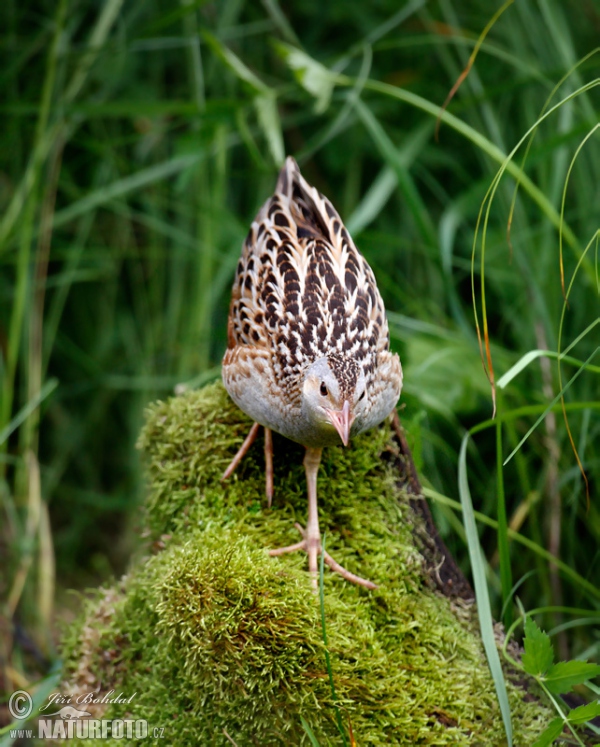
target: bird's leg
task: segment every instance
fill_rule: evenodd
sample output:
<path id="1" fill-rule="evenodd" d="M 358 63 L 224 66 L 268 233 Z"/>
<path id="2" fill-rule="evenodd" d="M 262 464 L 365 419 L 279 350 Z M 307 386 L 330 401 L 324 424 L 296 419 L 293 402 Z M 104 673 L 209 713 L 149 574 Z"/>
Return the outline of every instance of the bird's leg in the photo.
<path id="1" fill-rule="evenodd" d="M 318 584 L 317 567 L 318 569 L 317 559 L 321 549 L 320 534 L 318 517 L 317 494 L 317 475 L 321 457 L 322 449 L 312 448 L 307 447 L 304 462 L 307 483 L 308 501 L 308 519 L 306 531 L 299 524 L 295 525 L 303 537 L 303 541 L 284 547 L 270 550 L 269 554 L 273 556 L 304 549 L 308 554 L 309 570 L 313 586 L 316 591 Z"/>
<path id="2" fill-rule="evenodd" d="M 302 528 L 299 524 L 294 524 L 303 537 L 302 541 L 288 546 L 268 551 L 271 556 L 276 556 L 298 550 L 304 550 L 308 553 L 309 569 L 314 590 L 318 589 L 317 559 L 322 550 L 319 526 L 317 496 L 317 475 L 323 449 L 307 448 L 304 463 L 307 482 L 308 502 L 308 519 L 306 529 Z M 350 582 L 363 586 L 369 589 L 376 589 L 377 585 L 348 571 L 331 557 L 328 552 L 324 552 L 324 562 L 334 571 Z"/>
<path id="3" fill-rule="evenodd" d="M 317 475 L 321 459 L 322 449 L 306 447 L 304 463 L 307 484 L 308 502 L 308 520 L 304 536 L 308 558 L 309 571 L 313 587 L 317 589 L 317 558 L 321 548 L 318 514 L 317 493 Z"/>
<path id="4" fill-rule="evenodd" d="M 354 574 L 347 570 L 333 559 L 325 550 L 324 557 L 324 561 L 333 571 L 338 573 L 347 580 L 358 585 L 361 585 L 369 589 L 374 589 L 378 588 L 377 585 L 370 581 L 362 578 Z"/>
<path id="5" fill-rule="evenodd" d="M 264 427 L 264 448 L 265 462 L 266 484 L 266 494 L 269 508 L 271 507 L 273 495 L 273 449 L 272 432 L 270 428 Z"/>
<path id="6" fill-rule="evenodd" d="M 221 483 L 228 479 L 235 470 L 242 459 L 246 454 L 256 438 L 261 424 L 255 422 L 251 428 L 247 436 L 242 445 L 221 477 Z"/>
<path id="7" fill-rule="evenodd" d="M 372 590 L 378 588 L 377 585 L 370 581 L 350 572 L 334 560 L 326 550 L 324 556 L 324 562 L 331 570 L 340 574 L 345 579 L 355 584 L 360 585 Z M 270 555 L 277 555 L 293 551 L 298 549 L 302 549 L 306 550 L 306 540 L 296 544 L 275 550 L 269 551 Z M 295 526 L 302 536 L 306 537 L 306 530 L 300 524 L 296 523 Z M 319 552 L 322 552 L 322 546 L 319 546 Z"/>
<path id="8" fill-rule="evenodd" d="M 272 430 L 265 427 L 264 432 L 265 439 L 264 444 L 266 483 L 265 490 L 269 508 L 271 507 L 273 494 L 273 459 Z M 256 439 L 261 424 L 255 422 L 251 428 L 247 436 L 242 445 L 221 477 L 221 482 L 223 482 L 231 476 Z"/>

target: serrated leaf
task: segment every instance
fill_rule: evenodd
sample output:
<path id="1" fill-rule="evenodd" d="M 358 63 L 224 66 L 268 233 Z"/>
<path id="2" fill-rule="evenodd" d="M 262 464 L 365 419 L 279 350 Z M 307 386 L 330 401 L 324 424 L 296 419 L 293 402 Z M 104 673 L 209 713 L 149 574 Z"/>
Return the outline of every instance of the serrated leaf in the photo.
<path id="1" fill-rule="evenodd" d="M 570 691 L 574 685 L 580 684 L 593 677 L 600 675 L 600 665 L 579 661 L 570 661 L 566 662 L 560 662 L 552 666 L 543 679 L 545 685 L 552 694 L 562 694 Z"/>
<path id="2" fill-rule="evenodd" d="M 531 617 L 527 616 L 524 624 L 525 636 L 523 643 L 525 651 L 522 657 L 522 663 L 524 668 L 527 673 L 535 677 L 540 677 L 544 675 L 552 665 L 554 656 L 550 637 L 543 631 L 539 627 Z"/>
<path id="3" fill-rule="evenodd" d="M 315 111 L 318 115 L 327 109 L 335 83 L 335 77 L 330 70 L 296 47 L 280 42 L 275 42 L 275 48 L 291 70 L 299 84 L 316 99 Z"/>
<path id="4" fill-rule="evenodd" d="M 582 724 L 596 717 L 600 716 L 600 700 L 598 701 L 589 703 L 578 707 L 569 712 L 568 719 L 571 724 Z"/>
<path id="5" fill-rule="evenodd" d="M 564 723 L 562 718 L 558 717 L 553 719 L 531 747 L 547 747 L 552 744 L 555 739 L 560 735 L 564 727 Z"/>

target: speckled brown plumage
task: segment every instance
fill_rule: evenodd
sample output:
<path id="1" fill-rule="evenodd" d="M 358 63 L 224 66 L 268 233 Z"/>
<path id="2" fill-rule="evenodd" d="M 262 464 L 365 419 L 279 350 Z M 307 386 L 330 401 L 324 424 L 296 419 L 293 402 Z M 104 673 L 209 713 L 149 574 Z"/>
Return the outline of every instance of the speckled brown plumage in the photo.
<path id="1" fill-rule="evenodd" d="M 258 423 L 319 452 L 322 447 L 376 425 L 392 411 L 401 392 L 402 374 L 398 356 L 389 352 L 389 334 L 383 303 L 371 268 L 360 254 L 331 203 L 304 180 L 293 158 L 288 158 L 279 176 L 275 193 L 261 208 L 244 243 L 233 286 L 228 329 L 228 346 L 223 363 L 223 382 L 235 402 Z"/>

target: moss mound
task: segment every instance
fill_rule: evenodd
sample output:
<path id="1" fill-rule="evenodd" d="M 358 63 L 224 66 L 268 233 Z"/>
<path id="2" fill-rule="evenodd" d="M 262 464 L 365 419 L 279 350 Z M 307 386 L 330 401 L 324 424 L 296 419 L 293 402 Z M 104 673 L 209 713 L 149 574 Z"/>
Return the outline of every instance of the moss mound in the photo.
<path id="1" fill-rule="evenodd" d="M 271 559 L 264 549 L 298 541 L 294 521 L 306 522 L 306 491 L 300 446 L 275 438 L 275 499 L 269 511 L 264 498 L 264 466 L 260 447 L 256 444 L 228 483 L 220 485 L 220 476 L 247 433 L 251 422 L 231 403 L 220 383 L 150 406 L 140 444 L 147 457 L 150 481 L 145 527 L 155 553 L 139 559 L 130 573 L 113 589 L 100 591 L 65 636 L 66 692 L 80 694 L 84 689 L 123 692 L 130 704 L 111 704 L 101 717 L 146 719 L 151 727 L 149 743 L 177 745 L 310 745 L 302 720 L 308 723 L 321 745 L 342 744 L 326 663 L 318 602 L 311 590 L 303 552 Z M 324 588 L 328 648 L 341 721 L 359 745 L 505 745 L 499 708 L 470 609 L 442 597 L 427 584 L 421 557 L 412 540 L 415 518 L 384 455 L 393 446 L 386 426 L 355 439 L 350 449 L 326 449 L 318 483 L 321 524 L 330 553 L 343 565 L 381 585 L 374 593 L 352 585 L 325 569 Z M 525 703 L 523 690 L 510 685 L 516 745 L 532 745 L 550 716 L 538 703 Z M 163 738 L 152 739 L 154 727 L 164 727 Z"/>

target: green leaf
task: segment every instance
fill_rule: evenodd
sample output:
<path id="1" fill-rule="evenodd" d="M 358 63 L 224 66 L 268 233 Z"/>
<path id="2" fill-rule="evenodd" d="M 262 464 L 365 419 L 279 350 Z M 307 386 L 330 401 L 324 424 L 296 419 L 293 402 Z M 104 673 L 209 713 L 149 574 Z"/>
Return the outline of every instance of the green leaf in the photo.
<path id="1" fill-rule="evenodd" d="M 345 222 L 348 230 L 352 236 L 355 236 L 371 223 L 381 212 L 396 188 L 397 184 L 395 173 L 389 166 L 384 166 L 375 179 L 351 214 Z"/>
<path id="2" fill-rule="evenodd" d="M 508 463 L 519 450 L 528 438 L 544 419 L 553 406 L 560 400 L 569 389 L 581 373 L 585 371 L 592 358 L 600 351 L 600 346 L 597 346 L 576 373 L 570 379 L 563 388 L 546 407 L 544 411 L 530 428 L 510 454 L 504 461 L 503 466 L 506 466 Z"/>
<path id="3" fill-rule="evenodd" d="M 320 114 L 327 110 L 336 79 L 330 70 L 296 47 L 280 42 L 274 42 L 276 50 L 293 72 L 296 79 L 301 86 L 316 99 L 315 113 Z"/>
<path id="4" fill-rule="evenodd" d="M 29 416 L 54 390 L 58 385 L 58 380 L 54 378 L 47 381 L 37 395 L 21 408 L 17 414 L 0 433 L 0 444 L 3 444 L 9 437 Z"/>
<path id="5" fill-rule="evenodd" d="M 570 691 L 574 685 L 580 684 L 593 677 L 600 675 L 600 665 L 576 660 L 574 661 L 560 662 L 551 667 L 543 679 L 545 685 L 552 694 L 561 694 Z"/>
<path id="6" fill-rule="evenodd" d="M 492 614 L 485 572 L 486 567 L 479 540 L 475 520 L 467 473 L 467 449 L 469 437 L 468 433 L 463 437 L 459 457 L 458 485 L 463 511 L 463 518 L 467 539 L 474 584 L 481 635 L 487 660 L 494 683 L 509 747 L 512 747 L 512 722 L 510 706 L 503 672 L 496 644 Z"/>
<path id="7" fill-rule="evenodd" d="M 229 67 L 231 71 L 255 93 L 253 101 L 256 111 L 259 124 L 264 134 L 274 162 L 280 168 L 285 158 L 285 152 L 281 124 L 278 111 L 276 94 L 274 90 L 270 88 L 251 71 L 240 58 L 239 58 L 213 35 L 208 32 L 204 32 L 203 36 L 218 57 Z"/>
<path id="8" fill-rule="evenodd" d="M 560 360 L 578 367 L 585 367 L 589 372 L 600 373 L 600 367 L 587 364 L 580 360 L 567 355 L 565 350 L 559 355 L 556 351 L 538 350 L 529 351 L 500 378 L 497 383 L 498 388 L 503 389 L 532 362 L 541 357 L 546 357 Z M 596 319 L 584 332 L 578 339 L 581 339 L 585 334 L 593 329 L 600 322 Z M 571 344 L 568 349 L 572 348 Z"/>
<path id="9" fill-rule="evenodd" d="M 562 718 L 556 716 L 549 724 L 531 747 L 547 747 L 552 744 L 555 739 L 560 735 L 564 727 L 564 722 Z"/>
<path id="10" fill-rule="evenodd" d="M 216 37 L 205 30 L 203 37 L 215 53 L 230 69 L 236 76 L 250 87 L 255 92 L 259 94 L 267 94 L 270 90 L 267 85 L 260 80 L 243 62 Z"/>
<path id="11" fill-rule="evenodd" d="M 267 142 L 272 157 L 277 167 L 281 167 L 285 158 L 285 151 L 281 126 L 275 94 L 268 92 L 263 95 L 256 96 L 254 100 L 258 120 Z"/>
<path id="12" fill-rule="evenodd" d="M 578 707 L 570 711 L 568 718 L 569 722 L 573 724 L 582 724 L 596 717 L 600 716 L 600 700 L 593 702 Z"/>
<path id="13" fill-rule="evenodd" d="M 549 354 L 549 351 L 541 350 L 532 350 L 522 356 L 520 360 L 509 369 L 497 382 L 498 388 L 503 389 L 522 371 L 532 362 L 538 358 Z"/>
<path id="14" fill-rule="evenodd" d="M 433 220 L 429 214 L 414 178 L 406 162 L 406 154 L 399 150 L 371 109 L 363 103 L 358 97 L 354 102 L 354 108 L 373 140 L 382 157 L 395 173 L 400 191 L 408 209 L 412 215 L 425 243 L 435 247 L 437 241 L 437 233 Z M 422 129 L 421 134 L 425 135 L 426 131 Z"/>
<path id="15" fill-rule="evenodd" d="M 524 625 L 525 632 L 524 645 L 525 652 L 522 658 L 522 663 L 524 668 L 527 673 L 535 677 L 541 677 L 552 667 L 554 655 L 550 638 L 546 633 L 542 631 L 531 617 L 527 616 Z"/>
<path id="16" fill-rule="evenodd" d="M 314 747 L 320 747 L 319 743 L 310 726 L 303 716 L 300 716 L 303 728 L 308 736 L 311 744 Z"/>

